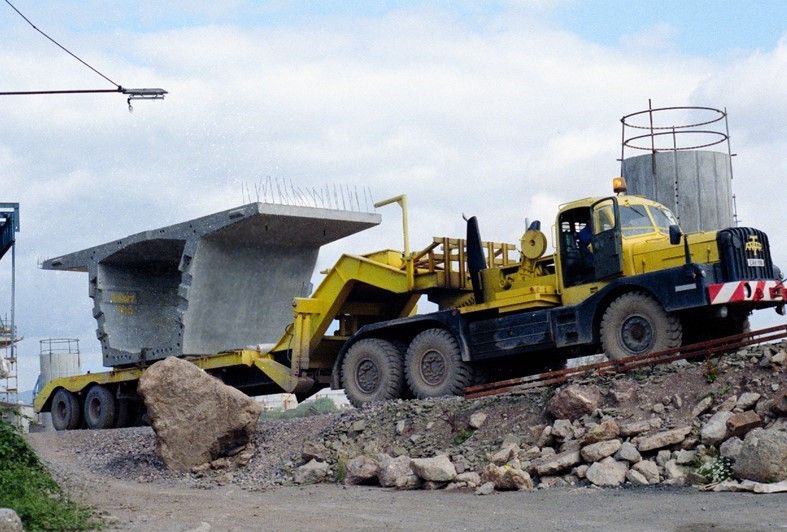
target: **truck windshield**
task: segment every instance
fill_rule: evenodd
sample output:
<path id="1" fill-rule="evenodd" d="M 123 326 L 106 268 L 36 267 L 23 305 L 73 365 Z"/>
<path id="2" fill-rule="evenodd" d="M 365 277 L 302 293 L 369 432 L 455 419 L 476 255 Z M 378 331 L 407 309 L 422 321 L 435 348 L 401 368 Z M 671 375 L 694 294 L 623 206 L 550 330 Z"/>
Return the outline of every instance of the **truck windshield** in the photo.
<path id="1" fill-rule="evenodd" d="M 633 236 L 655 232 L 653 223 L 648 215 L 645 205 L 631 205 L 629 206 L 620 206 L 621 225 L 623 236 Z"/>
<path id="2" fill-rule="evenodd" d="M 669 233 L 669 225 L 676 225 L 677 221 L 672 213 L 668 210 L 663 208 L 650 206 L 649 209 L 656 225 L 662 232 Z"/>

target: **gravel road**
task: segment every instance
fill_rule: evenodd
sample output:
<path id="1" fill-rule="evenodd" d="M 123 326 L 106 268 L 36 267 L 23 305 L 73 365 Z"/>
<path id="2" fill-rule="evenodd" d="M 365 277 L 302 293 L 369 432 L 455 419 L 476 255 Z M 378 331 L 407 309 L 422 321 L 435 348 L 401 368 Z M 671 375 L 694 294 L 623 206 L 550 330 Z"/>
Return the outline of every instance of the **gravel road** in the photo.
<path id="1" fill-rule="evenodd" d="M 665 530 L 700 530 L 726 531 L 787 529 L 787 496 L 732 493 L 705 493 L 690 489 L 668 489 L 658 488 L 605 490 L 577 488 L 501 493 L 483 497 L 465 493 L 437 491 L 402 491 L 365 487 L 344 487 L 336 485 L 288 486 L 262 491 L 247 491 L 236 485 L 211 487 L 185 484 L 166 477 L 149 481 L 119 480 L 107 470 L 97 472 L 89 471 L 70 445 L 64 445 L 64 435 L 73 438 L 75 433 L 41 433 L 29 435 L 29 441 L 72 496 L 105 513 L 114 529 L 175 531 L 198 530 L 401 530 L 617 530 L 636 531 Z"/>

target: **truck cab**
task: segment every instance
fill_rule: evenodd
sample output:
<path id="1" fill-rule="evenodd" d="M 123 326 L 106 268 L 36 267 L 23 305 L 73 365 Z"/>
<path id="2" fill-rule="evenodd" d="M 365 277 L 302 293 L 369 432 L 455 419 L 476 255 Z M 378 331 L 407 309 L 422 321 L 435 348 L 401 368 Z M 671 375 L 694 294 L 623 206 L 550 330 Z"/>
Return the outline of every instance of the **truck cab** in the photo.
<path id="1" fill-rule="evenodd" d="M 586 198 L 560 206 L 555 227 L 556 269 L 559 273 L 558 282 L 563 304 L 568 305 L 576 304 L 586 299 L 616 277 L 636 275 L 680 265 L 685 259 L 683 249 L 670 243 L 670 226 L 677 226 L 677 220 L 671 211 L 659 203 L 637 196 L 619 196 L 603 198 Z M 715 240 L 715 232 L 692 235 L 691 240 L 693 247 Z M 705 253 L 704 262 L 718 261 L 718 255 Z"/>

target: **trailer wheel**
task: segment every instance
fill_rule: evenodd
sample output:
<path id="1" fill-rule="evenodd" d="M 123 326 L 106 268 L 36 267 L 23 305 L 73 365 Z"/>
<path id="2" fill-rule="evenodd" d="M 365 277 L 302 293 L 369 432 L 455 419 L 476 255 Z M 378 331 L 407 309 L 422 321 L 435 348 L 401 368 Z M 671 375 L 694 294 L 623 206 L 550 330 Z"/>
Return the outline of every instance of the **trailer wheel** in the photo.
<path id="1" fill-rule="evenodd" d="M 616 360 L 630 356 L 647 354 L 680 346 L 682 341 L 682 329 L 680 320 L 674 315 L 666 312 L 656 300 L 646 294 L 638 292 L 630 292 L 620 296 L 611 303 L 604 313 L 601 324 L 600 333 L 602 346 L 609 359 Z"/>
<path id="2" fill-rule="evenodd" d="M 84 411 L 85 422 L 88 428 L 93 429 L 102 429 L 113 428 L 116 422 L 117 406 L 116 400 L 112 392 L 106 387 L 99 385 L 94 385 L 88 392 L 85 398 Z"/>
<path id="3" fill-rule="evenodd" d="M 77 396 L 68 390 L 61 388 L 54 395 L 50 409 L 54 428 L 59 431 L 66 430 L 73 430 L 79 428 L 82 420 L 80 404 Z"/>
<path id="4" fill-rule="evenodd" d="M 405 359 L 405 373 L 407 382 L 413 394 L 419 399 L 462 394 L 464 388 L 470 385 L 473 379 L 472 368 L 461 360 L 459 345 L 453 335 L 446 330 L 434 328 L 422 332 L 415 337 L 408 347 Z"/>
<path id="5" fill-rule="evenodd" d="M 403 384 L 402 367 L 402 358 L 401 354 L 394 344 L 385 340 L 373 338 L 361 339 L 350 347 L 345 357 L 342 367 L 342 385 L 349 400 L 354 406 L 359 407 L 367 403 L 389 400 L 401 397 Z"/>

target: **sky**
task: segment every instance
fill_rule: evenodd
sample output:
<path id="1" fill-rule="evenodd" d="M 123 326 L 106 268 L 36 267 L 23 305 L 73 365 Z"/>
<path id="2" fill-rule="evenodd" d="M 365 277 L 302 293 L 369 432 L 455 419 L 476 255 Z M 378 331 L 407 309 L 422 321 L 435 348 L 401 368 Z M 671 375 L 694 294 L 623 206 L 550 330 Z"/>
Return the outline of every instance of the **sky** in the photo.
<path id="1" fill-rule="evenodd" d="M 101 1 L 59 2 L 16 0 L 15 5 L 34 23 L 114 81 L 126 87 L 161 87 L 170 92 L 164 101 L 137 102 L 131 114 L 120 95 L 0 97 L 0 201 L 21 203 L 21 231 L 17 236 L 17 326 L 25 339 L 20 345 L 20 389 L 31 389 L 37 374 L 40 338 L 79 337 L 83 369 L 99 370 L 102 364 L 85 274 L 39 270 L 39 261 L 132 234 L 243 204 L 243 186 L 270 177 L 305 186 L 369 187 L 375 199 L 408 193 L 413 248 L 425 247 L 434 235 L 463 235 L 462 213 L 478 216 L 484 239 L 517 242 L 527 217 L 551 226 L 558 204 L 585 196 L 610 194 L 610 178 L 619 174 L 620 116 L 648 107 L 698 105 L 728 109 L 734 161 L 733 189 L 741 222 L 769 233 L 775 262 L 787 266 L 787 227 L 783 195 L 787 147 L 787 2 L 682 1 L 632 2 L 553 0 L 478 2 L 252 1 Z M 0 2 L 0 91 L 114 88 L 36 33 L 5 4 Z M 388 206 L 380 226 L 322 248 L 317 270 L 330 266 L 342 252 L 360 253 L 401 244 L 399 212 Z M 10 308 L 10 259 L 0 260 L 0 314 Z M 771 310 L 755 324 L 782 321 Z"/>

